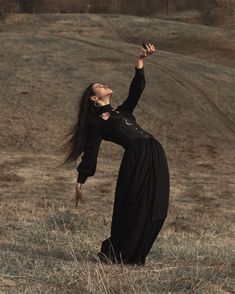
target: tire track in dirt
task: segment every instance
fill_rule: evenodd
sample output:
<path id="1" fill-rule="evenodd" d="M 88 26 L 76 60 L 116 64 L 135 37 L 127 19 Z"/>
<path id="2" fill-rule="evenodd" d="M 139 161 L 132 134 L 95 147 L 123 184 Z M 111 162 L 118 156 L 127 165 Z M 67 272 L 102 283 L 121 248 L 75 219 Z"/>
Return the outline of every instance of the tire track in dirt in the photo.
<path id="1" fill-rule="evenodd" d="M 172 69 L 162 64 L 154 62 L 152 59 L 148 61 L 154 65 L 155 70 L 159 72 L 160 67 L 162 72 L 171 80 L 189 93 L 189 95 L 192 95 L 192 88 L 197 92 L 199 92 L 203 98 L 204 98 L 202 102 L 206 102 L 217 115 L 224 125 L 232 134 L 232 136 L 227 136 L 227 134 L 223 133 L 229 143 L 235 142 L 235 129 L 234 124 L 220 108 L 216 104 L 203 90 L 199 88 L 199 86 L 194 83 L 185 76 L 185 75 L 181 73 L 182 78 L 183 77 L 184 81 L 177 79 L 178 72 L 173 71 Z M 89 45 L 93 47 L 97 47 L 115 52 L 120 53 L 134 57 L 136 57 L 136 55 L 125 51 L 121 49 L 110 48 L 110 47 L 79 38 L 70 37 L 58 34 L 53 34 L 53 36 L 70 40 L 78 42 L 82 42 Z M 190 84 L 191 88 L 188 86 Z"/>
<path id="2" fill-rule="evenodd" d="M 111 34 L 111 35 L 116 37 L 119 40 L 123 41 L 123 40 L 119 33 L 115 30 L 114 30 L 112 25 L 109 20 L 105 17 L 101 17 L 100 20 L 101 24 L 103 25 L 104 29 L 108 30 Z"/>
<path id="3" fill-rule="evenodd" d="M 234 137 L 235 139 L 235 126 L 233 121 L 218 107 L 214 101 L 212 101 L 208 94 L 203 90 L 195 83 L 188 79 L 185 75 L 181 73 L 181 75 L 183 78 L 182 80 L 178 80 L 175 76 L 178 74 L 168 67 L 164 65 L 160 64 L 160 65 L 163 69 L 167 70 L 167 72 L 163 71 L 168 75 L 171 76 L 177 83 L 186 89 L 189 93 L 191 96 L 191 89 L 184 84 L 186 83 L 196 90 L 195 91 L 200 93 L 203 98 L 204 96 L 203 103 L 205 100 L 210 107 L 218 116 L 223 123 L 226 128 L 231 132 L 233 136 L 231 136 L 227 137 L 227 135 L 223 134 L 228 140 L 229 138 L 229 143 L 233 143 L 231 141 L 235 142 Z M 157 64 L 153 61 L 150 61 L 154 64 Z M 173 72 L 173 75 L 169 74 Z M 159 63 L 156 65 L 159 66 Z M 181 81 L 183 80 L 184 82 Z"/>

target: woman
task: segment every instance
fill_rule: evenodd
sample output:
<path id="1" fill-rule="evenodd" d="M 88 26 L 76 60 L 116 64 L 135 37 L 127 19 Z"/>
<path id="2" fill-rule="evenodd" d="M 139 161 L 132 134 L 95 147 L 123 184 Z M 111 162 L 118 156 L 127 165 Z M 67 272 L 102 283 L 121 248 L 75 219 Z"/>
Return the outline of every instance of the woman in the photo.
<path id="1" fill-rule="evenodd" d="M 83 201 L 81 189 L 87 178 L 95 174 L 98 154 L 102 139 L 113 142 L 120 145 L 125 149 L 118 174 L 115 192 L 111 229 L 111 236 L 102 242 L 101 248 L 97 255 L 102 262 L 145 265 L 145 259 L 162 227 L 167 215 L 170 183 L 167 160 L 163 148 L 158 140 L 139 126 L 133 113 L 146 84 L 144 72 L 144 58 L 150 55 L 157 49 L 150 42 L 138 57 L 135 69 L 135 74 L 130 86 L 128 96 L 115 110 L 110 103 L 113 91 L 105 84 L 91 83 L 82 96 L 78 116 L 79 120 L 72 131 L 73 136 L 69 142 L 71 150 L 67 160 L 74 160 L 84 151 L 82 158 L 77 167 L 78 174 L 75 197 L 77 206 L 78 200 Z"/>

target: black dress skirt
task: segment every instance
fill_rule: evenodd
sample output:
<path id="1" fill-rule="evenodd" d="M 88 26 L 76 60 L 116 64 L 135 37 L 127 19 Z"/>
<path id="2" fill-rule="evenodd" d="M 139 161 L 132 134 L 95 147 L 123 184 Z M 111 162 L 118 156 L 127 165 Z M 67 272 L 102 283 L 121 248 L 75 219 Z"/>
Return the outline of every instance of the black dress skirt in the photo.
<path id="1" fill-rule="evenodd" d="M 167 211 L 169 196 L 169 175 L 168 166 L 164 150 L 161 145 L 154 137 L 148 138 L 138 138 L 132 141 L 124 152 L 119 171 L 116 186 L 111 228 L 111 237 L 102 241 L 101 250 L 98 254 L 101 260 L 114 263 L 145 264 L 145 260 L 157 236 L 161 229 L 167 215 Z"/>
<path id="2" fill-rule="evenodd" d="M 103 241 L 98 256 L 101 261 L 114 263 L 145 264 L 145 259 L 162 227 L 167 215 L 170 187 L 170 183 L 168 167 L 166 156 L 162 146 L 158 140 L 151 134 L 146 131 L 138 124 L 134 115 L 133 111 L 145 86 L 144 68 L 135 68 L 135 75 L 130 86 L 128 96 L 121 105 L 115 109 L 109 104 L 99 107 L 94 118 L 90 121 L 87 134 L 87 138 L 82 159 L 77 168 L 79 174 L 77 180 L 81 184 L 85 183 L 87 177 L 94 175 L 96 170 L 97 158 L 101 140 L 111 141 L 125 148 L 119 169 L 115 191 L 110 237 Z M 110 116 L 106 121 L 100 117 L 103 112 L 109 112 Z"/>

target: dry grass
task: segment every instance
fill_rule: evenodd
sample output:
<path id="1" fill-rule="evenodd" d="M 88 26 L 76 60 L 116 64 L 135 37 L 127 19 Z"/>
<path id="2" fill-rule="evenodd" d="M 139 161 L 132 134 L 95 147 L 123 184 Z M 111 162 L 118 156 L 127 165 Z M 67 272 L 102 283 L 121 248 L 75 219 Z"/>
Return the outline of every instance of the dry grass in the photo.
<path id="1" fill-rule="evenodd" d="M 99 248 L 99 243 L 104 236 L 104 232 L 108 232 L 109 225 L 105 217 L 97 213 L 92 215 L 85 212 L 77 212 L 72 207 L 66 206 L 54 207 L 54 205 L 39 209 L 30 202 L 7 201 L 1 203 L 1 258 L 2 262 L 1 283 L 2 289 L 25 293 L 35 293 L 39 292 L 48 293 L 56 291 L 74 293 L 173 293 L 208 293 L 226 293 L 232 289 L 229 284 L 232 277 L 231 258 L 232 250 L 229 236 L 233 233 L 227 223 L 220 223 L 204 214 L 194 220 L 198 228 L 200 223 L 200 231 L 185 230 L 184 226 L 187 220 L 176 218 L 173 224 L 168 223 L 154 245 L 148 257 L 148 265 L 145 269 L 137 266 L 104 265 L 99 262 L 96 253 Z"/>

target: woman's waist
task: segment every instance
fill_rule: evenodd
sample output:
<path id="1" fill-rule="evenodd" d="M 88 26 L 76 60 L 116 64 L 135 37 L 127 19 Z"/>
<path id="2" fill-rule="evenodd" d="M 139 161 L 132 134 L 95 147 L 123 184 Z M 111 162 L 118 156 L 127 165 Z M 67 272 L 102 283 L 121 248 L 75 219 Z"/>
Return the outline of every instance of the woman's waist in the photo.
<path id="1" fill-rule="evenodd" d="M 147 135 L 140 137 L 133 138 L 128 141 L 126 145 L 126 148 L 125 149 L 129 148 L 131 145 L 145 143 L 143 142 L 150 143 L 148 142 L 154 143 L 152 142 L 158 143 L 158 142 L 154 136 L 150 134 L 148 135 Z"/>

